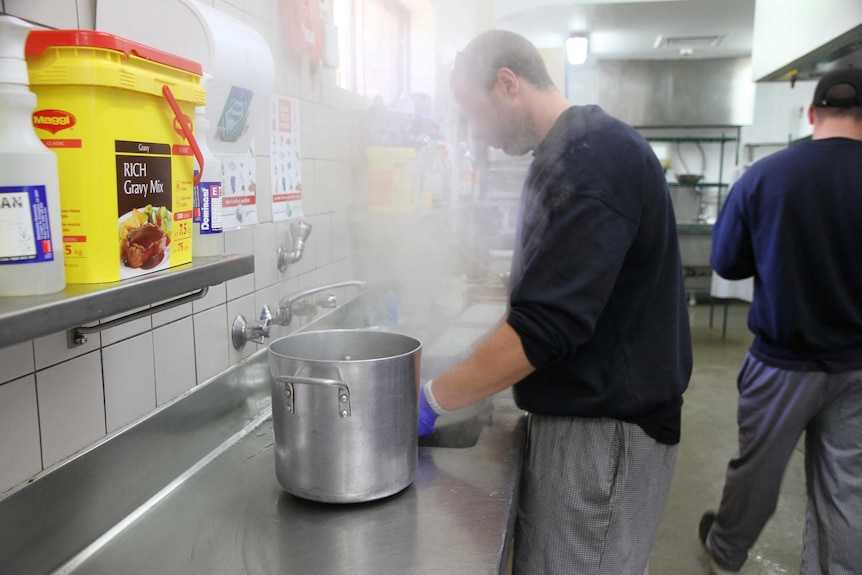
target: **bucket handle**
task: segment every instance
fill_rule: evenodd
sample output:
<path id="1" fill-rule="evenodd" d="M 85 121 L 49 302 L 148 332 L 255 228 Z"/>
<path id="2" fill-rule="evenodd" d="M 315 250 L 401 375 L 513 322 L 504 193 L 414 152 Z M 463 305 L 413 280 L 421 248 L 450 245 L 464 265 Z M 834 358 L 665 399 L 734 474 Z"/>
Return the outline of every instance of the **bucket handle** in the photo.
<path id="1" fill-rule="evenodd" d="M 204 168 L 204 160 L 200 149 L 191 128 L 188 124 L 187 118 L 182 112 L 169 86 L 165 83 L 162 90 L 165 97 L 174 114 L 174 115 L 180 126 L 182 131 L 189 143 L 194 155 L 198 162 L 199 166 L 198 174 L 194 177 L 193 184 L 197 187 L 202 176 Z"/>
<path id="2" fill-rule="evenodd" d="M 303 384 L 323 386 L 336 388 L 338 391 L 337 406 L 340 417 L 346 418 L 351 416 L 350 392 L 348 387 L 343 381 L 331 379 L 294 376 L 276 376 L 274 380 L 285 385 L 284 394 L 284 404 L 286 413 L 294 413 L 294 384 Z"/>

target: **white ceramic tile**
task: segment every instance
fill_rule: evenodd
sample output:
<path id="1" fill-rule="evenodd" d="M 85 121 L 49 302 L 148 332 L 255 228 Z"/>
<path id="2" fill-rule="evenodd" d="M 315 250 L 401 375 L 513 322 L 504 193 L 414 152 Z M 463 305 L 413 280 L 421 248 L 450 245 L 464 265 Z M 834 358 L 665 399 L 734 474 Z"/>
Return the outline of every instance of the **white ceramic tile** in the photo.
<path id="1" fill-rule="evenodd" d="M 60 363 L 98 349 L 101 341 L 100 333 L 87 334 L 87 343 L 69 348 L 67 341 L 67 333 L 63 331 L 38 338 L 34 340 L 35 366 L 37 370 Z"/>
<path id="2" fill-rule="evenodd" d="M 332 211 L 335 203 L 334 199 L 337 194 L 337 189 L 340 184 L 340 180 L 338 172 L 338 163 L 327 160 L 315 160 L 315 204 L 316 214 L 326 213 Z"/>
<path id="3" fill-rule="evenodd" d="M 254 255 L 253 228 L 249 227 L 245 228 L 237 229 L 225 232 L 225 239 L 226 253 L 250 254 Z M 231 300 L 254 292 L 254 274 L 248 274 L 244 276 L 227 281 L 227 300 Z"/>
<path id="4" fill-rule="evenodd" d="M 169 309 L 164 311 L 155 313 L 151 315 L 153 329 L 192 315 L 192 301 Z"/>
<path id="5" fill-rule="evenodd" d="M 16 379 L 35 370 L 34 345 L 33 341 L 28 341 L 1 348 L 0 349 L 0 379 L 0 383 Z"/>
<path id="6" fill-rule="evenodd" d="M 187 317 L 180 320 L 153 330 L 153 340 L 155 367 L 156 404 L 161 405 L 180 395 L 196 385 L 195 351 L 193 322 L 191 317 Z"/>
<path id="7" fill-rule="evenodd" d="M 96 0 L 76 0 L 76 7 L 78 24 L 78 28 L 91 30 L 95 30 L 96 10 Z"/>
<path id="8" fill-rule="evenodd" d="M 35 376 L 31 375 L 0 385 L 0 462 L 0 494 L 42 470 L 38 412 L 35 381 Z"/>
<path id="9" fill-rule="evenodd" d="M 120 341 L 143 333 L 152 330 L 152 324 L 151 315 L 148 315 L 132 321 L 115 327 L 102 330 L 101 335 L 102 346 L 108 346 Z M 135 312 L 148 309 L 149 305 L 132 309 L 126 312 L 102 319 L 99 323 L 104 324 L 114 319 L 121 318 Z"/>
<path id="10" fill-rule="evenodd" d="M 273 221 L 272 195 L 271 186 L 271 162 L 269 156 L 261 156 L 259 151 L 257 151 L 256 161 L 257 193 L 256 197 L 258 217 L 258 223 L 265 223 Z"/>
<path id="11" fill-rule="evenodd" d="M 106 435 L 105 420 L 105 407 L 103 390 L 101 357 L 98 350 L 36 373 L 43 466 L 47 468 Z"/>
<path id="12" fill-rule="evenodd" d="M 277 284 L 279 277 L 279 272 L 277 264 L 277 249 L 279 244 L 277 237 L 278 226 L 272 223 L 267 223 L 254 226 L 254 248 L 255 267 L 254 278 L 256 291 Z M 285 248 L 290 250 L 290 244 L 285 240 Z"/>
<path id="13" fill-rule="evenodd" d="M 223 305 L 226 301 L 226 286 L 224 282 L 215 286 L 210 286 L 207 294 L 204 298 L 192 302 L 193 313 L 199 313 L 207 309 L 210 309 L 219 305 Z"/>
<path id="14" fill-rule="evenodd" d="M 229 344 L 229 324 L 227 318 L 226 305 L 221 305 L 193 316 L 195 343 L 195 355 L 197 378 L 197 384 L 202 383 L 224 371 L 229 365 L 228 348 Z"/>
<path id="15" fill-rule="evenodd" d="M 259 321 L 260 309 L 255 307 L 255 299 L 253 294 L 227 302 L 227 309 L 228 325 L 230 326 L 238 315 L 243 315 L 249 324 L 256 323 Z M 249 356 L 257 350 L 257 346 L 252 342 L 247 342 L 243 348 L 239 350 L 235 349 L 231 343 L 228 347 L 229 351 L 229 363 L 232 365 L 244 358 Z"/>
<path id="16" fill-rule="evenodd" d="M 349 220 L 347 212 L 341 211 L 332 214 L 332 259 L 334 262 L 347 257 L 351 252 L 351 246 Z"/>
<path id="17" fill-rule="evenodd" d="M 310 159 L 301 159 L 302 205 L 303 211 L 305 215 L 313 215 L 320 212 L 316 205 L 316 193 L 315 162 Z M 300 140 L 300 146 L 302 146 L 302 140 Z"/>
<path id="18" fill-rule="evenodd" d="M 75 2 L 67 0 L 56 2 L 25 0 L 5 0 L 4 4 L 7 13 L 24 19 L 50 27 L 61 29 L 78 29 L 78 16 Z"/>
<path id="19" fill-rule="evenodd" d="M 103 348 L 102 353 L 103 361 L 106 423 L 108 434 L 152 411 L 156 406 L 154 360 L 152 333 L 146 333 Z"/>
<path id="20" fill-rule="evenodd" d="M 337 160 L 341 158 L 341 142 L 344 135 L 339 132 L 342 115 L 340 112 L 328 107 L 322 106 L 316 106 L 314 116 L 314 124 L 312 129 L 319 139 L 318 144 L 320 146 L 319 153 L 319 158 L 330 160 Z"/>
<path id="21" fill-rule="evenodd" d="M 301 158 L 316 159 L 318 151 L 316 148 L 317 139 L 313 131 L 314 127 L 314 123 L 315 105 L 308 101 L 300 100 L 300 108 L 299 112 L 301 145 L 300 154 Z"/>
<path id="22" fill-rule="evenodd" d="M 324 214 L 308 218 L 308 221 L 314 226 L 313 230 L 316 235 L 316 263 L 318 267 L 326 266 L 332 262 L 332 235 L 331 214 Z"/>

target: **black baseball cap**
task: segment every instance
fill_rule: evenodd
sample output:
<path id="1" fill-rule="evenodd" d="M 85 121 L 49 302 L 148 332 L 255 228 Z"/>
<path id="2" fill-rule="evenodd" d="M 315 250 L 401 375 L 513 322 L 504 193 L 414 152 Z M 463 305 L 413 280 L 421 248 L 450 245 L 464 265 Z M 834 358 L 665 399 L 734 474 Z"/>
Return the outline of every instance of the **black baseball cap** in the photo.
<path id="1" fill-rule="evenodd" d="M 862 68 L 850 67 L 844 67 L 832 71 L 822 76 L 816 87 L 812 104 L 816 107 L 847 107 L 862 106 Z M 846 89 L 842 89 L 840 93 L 827 98 L 827 92 L 833 87 L 847 84 Z"/>

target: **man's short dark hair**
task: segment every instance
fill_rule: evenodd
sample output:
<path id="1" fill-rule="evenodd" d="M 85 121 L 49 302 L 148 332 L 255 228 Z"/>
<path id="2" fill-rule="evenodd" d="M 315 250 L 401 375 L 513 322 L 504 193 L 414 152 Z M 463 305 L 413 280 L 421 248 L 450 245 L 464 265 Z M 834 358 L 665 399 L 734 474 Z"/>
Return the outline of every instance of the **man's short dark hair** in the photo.
<path id="1" fill-rule="evenodd" d="M 495 84 L 498 71 L 502 68 L 508 68 L 517 76 L 526 80 L 538 88 L 545 89 L 552 87 L 553 83 L 548 73 L 544 62 L 537 48 L 527 39 L 513 32 L 502 30 L 489 30 L 479 35 L 468 44 L 463 51 L 457 54 L 453 63 L 452 74 L 457 74 L 475 87 L 485 92 L 490 92 Z"/>

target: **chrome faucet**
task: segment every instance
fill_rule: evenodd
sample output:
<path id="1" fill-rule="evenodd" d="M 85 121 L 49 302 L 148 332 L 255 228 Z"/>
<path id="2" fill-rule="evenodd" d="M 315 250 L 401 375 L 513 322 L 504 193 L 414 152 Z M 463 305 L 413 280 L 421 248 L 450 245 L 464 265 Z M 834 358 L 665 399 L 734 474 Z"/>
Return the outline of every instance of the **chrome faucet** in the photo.
<path id="1" fill-rule="evenodd" d="M 333 289 L 352 286 L 364 291 L 367 287 L 367 283 L 359 280 L 346 281 L 303 290 L 287 296 L 279 302 L 279 306 L 272 320 L 274 324 L 285 326 L 290 324 L 294 316 L 309 317 L 316 315 L 317 307 L 332 308 L 337 307 L 337 300 L 334 294 L 326 294 L 319 296 L 313 301 L 309 301 L 310 296 Z"/>
<path id="2" fill-rule="evenodd" d="M 248 340 L 262 345 L 269 336 L 272 325 L 289 326 L 294 316 L 311 317 L 317 314 L 317 307 L 328 308 L 337 308 L 337 300 L 334 294 L 323 294 L 312 300 L 308 299 L 313 295 L 333 289 L 352 286 L 364 291 L 367 287 L 366 281 L 350 280 L 299 291 L 287 296 L 280 301 L 275 316 L 271 312 L 269 306 L 263 305 L 258 323 L 248 323 L 242 314 L 236 317 L 232 325 L 231 335 L 232 343 L 235 349 L 242 349 Z"/>

